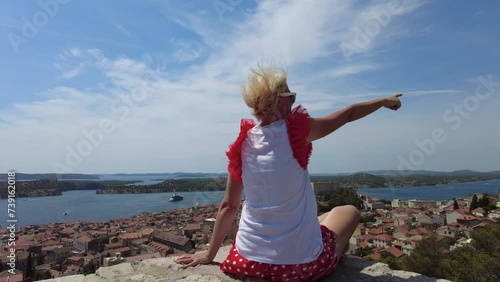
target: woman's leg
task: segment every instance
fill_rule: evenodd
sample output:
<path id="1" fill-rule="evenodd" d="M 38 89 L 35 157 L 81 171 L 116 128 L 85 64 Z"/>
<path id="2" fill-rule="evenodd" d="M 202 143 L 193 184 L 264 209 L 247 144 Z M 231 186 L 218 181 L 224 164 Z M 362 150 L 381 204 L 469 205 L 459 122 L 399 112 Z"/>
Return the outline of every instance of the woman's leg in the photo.
<path id="1" fill-rule="evenodd" d="M 327 217 L 330 212 L 326 212 L 326 213 L 321 214 L 323 215 L 318 216 L 318 219 L 320 223 Z"/>
<path id="2" fill-rule="evenodd" d="M 324 218 L 323 220 L 320 220 L 320 224 L 324 225 L 334 232 L 336 235 L 336 253 L 339 259 L 345 248 L 349 244 L 349 240 L 354 232 L 361 218 L 361 215 L 357 208 L 351 205 L 346 205 L 333 208 Z"/>

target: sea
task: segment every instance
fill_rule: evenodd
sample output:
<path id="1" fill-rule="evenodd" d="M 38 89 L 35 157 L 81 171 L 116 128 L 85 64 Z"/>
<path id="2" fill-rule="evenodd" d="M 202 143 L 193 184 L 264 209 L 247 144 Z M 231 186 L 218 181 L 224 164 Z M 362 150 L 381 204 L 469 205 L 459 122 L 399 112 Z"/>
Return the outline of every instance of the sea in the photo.
<path id="1" fill-rule="evenodd" d="M 173 193 L 125 194 L 98 194 L 93 190 L 77 190 L 64 192 L 58 196 L 16 198 L 15 217 L 17 227 L 38 224 L 75 221 L 106 221 L 112 219 L 125 218 L 145 212 L 151 213 L 188 208 L 198 205 L 215 204 L 220 204 L 224 195 L 224 191 L 197 192 L 188 192 L 176 193 L 184 197 L 184 201 L 174 202 L 168 202 Z M 446 184 L 431 186 L 401 187 L 395 188 L 376 188 L 358 189 L 356 193 L 368 195 L 387 200 L 397 199 L 406 200 L 410 199 L 433 200 L 445 200 L 467 196 L 476 193 L 499 194 L 500 180 Z M 0 206 L 5 208 L 0 213 L 0 226 L 4 228 L 9 226 L 8 217 L 7 206 L 7 199 L 0 199 Z"/>

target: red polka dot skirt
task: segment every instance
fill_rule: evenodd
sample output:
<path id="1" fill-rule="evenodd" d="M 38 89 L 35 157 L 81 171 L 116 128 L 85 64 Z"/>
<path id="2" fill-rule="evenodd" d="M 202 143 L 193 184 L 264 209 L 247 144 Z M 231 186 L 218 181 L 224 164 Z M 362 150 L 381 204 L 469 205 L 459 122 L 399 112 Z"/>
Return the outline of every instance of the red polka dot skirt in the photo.
<path id="1" fill-rule="evenodd" d="M 249 260 L 241 256 L 235 248 L 234 243 L 225 261 L 220 265 L 220 269 L 224 272 L 233 274 L 257 277 L 273 281 L 314 281 L 333 272 L 338 261 L 336 254 L 336 237 L 334 233 L 325 226 L 321 225 L 322 236 L 324 246 L 323 251 L 316 260 L 308 263 L 287 265 L 262 263 Z"/>

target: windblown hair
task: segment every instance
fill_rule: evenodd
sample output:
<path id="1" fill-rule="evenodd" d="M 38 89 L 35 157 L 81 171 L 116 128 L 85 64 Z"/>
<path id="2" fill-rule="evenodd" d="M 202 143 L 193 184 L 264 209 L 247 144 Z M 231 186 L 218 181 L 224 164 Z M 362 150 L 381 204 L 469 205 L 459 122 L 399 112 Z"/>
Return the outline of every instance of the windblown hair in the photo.
<path id="1" fill-rule="evenodd" d="M 286 74 L 284 70 L 279 68 L 258 66 L 256 69 L 252 68 L 250 70 L 251 72 L 248 78 L 248 83 L 242 86 L 242 92 L 243 98 L 248 107 L 252 108 L 254 116 L 261 121 L 269 118 L 276 114 L 276 108 L 279 98 L 279 93 L 284 92 L 287 86 Z"/>

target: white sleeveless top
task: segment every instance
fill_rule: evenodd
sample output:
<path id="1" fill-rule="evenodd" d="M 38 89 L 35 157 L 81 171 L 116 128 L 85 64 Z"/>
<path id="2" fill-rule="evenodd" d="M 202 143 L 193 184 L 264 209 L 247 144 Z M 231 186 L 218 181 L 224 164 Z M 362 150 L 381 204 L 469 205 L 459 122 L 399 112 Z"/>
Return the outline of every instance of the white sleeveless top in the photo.
<path id="1" fill-rule="evenodd" d="M 287 131 L 287 122 L 279 120 L 267 126 L 257 125 L 247 131 L 246 137 L 241 144 L 241 176 L 247 203 L 243 208 L 235 243 L 236 249 L 244 258 L 255 261 L 272 264 L 298 264 L 311 262 L 317 258 L 323 250 L 322 235 L 317 215 L 317 206 L 316 199 L 311 186 L 308 171 L 301 166 L 294 156 Z"/>

